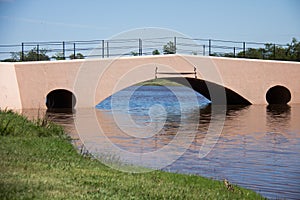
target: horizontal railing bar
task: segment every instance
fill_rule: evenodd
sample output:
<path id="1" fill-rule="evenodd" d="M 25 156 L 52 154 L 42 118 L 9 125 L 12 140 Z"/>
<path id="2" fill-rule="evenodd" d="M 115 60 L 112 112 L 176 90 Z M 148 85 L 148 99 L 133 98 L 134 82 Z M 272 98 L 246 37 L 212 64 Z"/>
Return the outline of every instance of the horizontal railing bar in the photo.
<path id="1" fill-rule="evenodd" d="M 180 74 L 184 75 L 191 74 L 195 74 L 195 72 L 177 72 L 179 73 L 173 72 L 158 72 L 155 74 L 171 74 L 169 75 L 174 74 L 175 75 Z"/>
<path id="2" fill-rule="evenodd" d="M 0 60 L 7 55 L 22 57 L 16 59 L 21 60 L 23 56 L 32 51 L 36 53 L 50 53 L 50 55 L 62 53 L 64 57 L 74 52 L 84 54 L 89 54 L 93 51 L 99 53 L 99 55 L 84 55 L 85 58 L 90 57 L 106 57 L 134 55 L 136 53 L 139 55 L 152 55 L 154 50 L 158 50 L 162 54 L 166 53 L 163 47 L 170 42 L 173 42 L 174 48 L 174 53 L 193 54 L 224 56 L 231 54 L 235 56 L 239 55 L 240 56 L 247 57 L 247 51 L 250 49 L 254 49 L 259 50 L 260 48 L 264 49 L 270 45 L 270 49 L 266 49 L 270 52 L 274 50 L 274 59 L 276 59 L 276 54 L 277 48 L 284 48 L 289 47 L 289 44 L 264 43 L 258 42 L 248 42 L 214 39 L 190 38 L 179 36 L 173 37 L 170 36 L 166 37 L 142 38 L 123 38 L 99 40 L 52 41 L 46 42 L 47 41 L 33 42 L 24 42 L 20 44 L 4 44 L 0 45 L 0 52 L 1 56 Z M 269 59 L 268 55 L 263 52 L 261 54 Z M 127 53 L 123 53 L 124 50 Z"/>

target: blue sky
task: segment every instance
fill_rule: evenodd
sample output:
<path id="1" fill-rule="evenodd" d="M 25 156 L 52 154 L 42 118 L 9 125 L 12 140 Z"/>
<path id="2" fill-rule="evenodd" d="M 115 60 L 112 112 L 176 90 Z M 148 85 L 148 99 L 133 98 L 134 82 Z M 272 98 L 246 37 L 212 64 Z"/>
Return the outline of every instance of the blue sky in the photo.
<path id="1" fill-rule="evenodd" d="M 70 1 L 64 0 L 0 0 L 0 44 L 17 44 L 28 41 L 52 41 L 75 40 L 107 39 L 120 32 L 136 28 L 153 27 L 157 27 L 173 29 L 193 38 L 206 38 L 245 41 L 272 42 L 285 44 L 291 41 L 292 36 L 300 40 L 300 1 L 296 0 L 192 0 L 186 0 L 182 1 L 170 0 L 150 0 L 146 1 L 138 0 L 74 0 Z"/>

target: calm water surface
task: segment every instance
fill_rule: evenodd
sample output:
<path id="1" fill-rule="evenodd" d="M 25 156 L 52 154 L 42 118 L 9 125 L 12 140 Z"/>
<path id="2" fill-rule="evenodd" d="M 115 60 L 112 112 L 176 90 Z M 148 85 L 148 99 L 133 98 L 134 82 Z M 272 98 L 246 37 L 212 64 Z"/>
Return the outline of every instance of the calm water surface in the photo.
<path id="1" fill-rule="evenodd" d="M 63 125 L 74 138 L 78 137 L 76 132 L 80 129 L 80 135 L 91 133 L 86 129 L 75 128 L 74 119 L 84 116 L 87 120 L 93 115 L 91 119 L 95 117 L 108 139 L 117 147 L 126 151 L 138 153 L 145 153 L 155 151 L 169 144 L 178 132 L 186 137 L 192 137 L 191 143 L 183 155 L 179 159 L 163 168 L 163 170 L 182 173 L 190 173 L 221 180 L 225 178 L 233 183 L 256 191 L 266 197 L 272 199 L 300 199 L 300 105 L 278 106 L 253 105 L 244 107 L 238 106 L 229 106 L 226 111 L 221 107 L 214 108 L 214 114 L 212 114 L 212 107 L 208 105 L 208 101 L 201 95 L 196 95 L 197 103 L 194 102 L 195 96 L 183 87 L 142 86 L 144 87 L 132 87 L 122 91 L 110 98 L 99 104 L 96 109 L 91 112 L 82 112 L 78 110 L 73 113 L 46 113 L 52 120 Z M 225 121 L 216 144 L 203 159 L 199 157 L 199 152 L 209 129 L 214 129 L 209 125 L 214 121 L 222 121 L 225 114 Z M 122 120 L 116 124 L 116 114 L 119 120 L 124 116 L 129 115 L 132 121 Z M 147 135 L 147 126 L 150 129 L 157 128 L 157 134 Z M 127 132 L 136 131 L 136 126 L 140 135 L 134 137 Z M 37 111 L 22 111 L 29 116 Z M 163 162 L 163 158 L 157 158 L 153 163 Z M 149 163 L 138 163 L 134 163 L 149 167 Z M 127 128 L 125 134 L 120 126 Z M 173 149 L 174 154 L 179 153 Z M 114 103 L 112 107 L 110 102 Z M 123 100 L 127 98 L 129 101 Z"/>

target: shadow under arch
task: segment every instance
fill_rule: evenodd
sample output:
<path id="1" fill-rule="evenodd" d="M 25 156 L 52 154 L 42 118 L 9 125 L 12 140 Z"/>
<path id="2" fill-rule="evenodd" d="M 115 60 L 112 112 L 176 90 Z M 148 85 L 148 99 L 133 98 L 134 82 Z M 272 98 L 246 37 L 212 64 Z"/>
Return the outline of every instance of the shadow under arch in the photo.
<path id="1" fill-rule="evenodd" d="M 287 104 L 291 99 L 291 94 L 289 89 L 285 87 L 280 85 L 275 85 L 277 86 L 272 87 L 267 91 L 266 96 L 266 101 L 270 104 L 268 105 L 283 104 Z"/>
<path id="2" fill-rule="evenodd" d="M 212 101 L 210 93 L 210 91 L 217 91 L 215 92 L 221 91 L 225 88 L 226 100 L 226 104 L 229 105 L 251 105 L 251 103 L 246 99 L 232 90 L 211 82 L 199 79 L 191 78 L 171 77 L 173 78 L 165 78 L 165 79 L 182 84 L 183 85 L 190 87 L 205 97 L 209 100 Z M 221 100 L 216 99 L 212 103 L 216 105 L 221 105 L 225 103 L 223 101 L 222 103 L 222 98 L 219 99 Z M 187 83 L 191 85 L 187 85 L 187 84 Z"/>
<path id="3" fill-rule="evenodd" d="M 56 89 L 49 92 L 46 97 L 46 105 L 49 111 L 50 110 L 73 110 L 76 104 L 76 98 L 74 94 L 70 91 L 65 89 Z"/>

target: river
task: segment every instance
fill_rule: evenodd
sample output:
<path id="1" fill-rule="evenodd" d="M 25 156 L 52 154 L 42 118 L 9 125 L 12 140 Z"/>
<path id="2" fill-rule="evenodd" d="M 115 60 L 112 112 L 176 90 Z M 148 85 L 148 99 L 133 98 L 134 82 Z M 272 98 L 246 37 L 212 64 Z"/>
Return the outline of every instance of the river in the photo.
<path id="1" fill-rule="evenodd" d="M 255 191 L 270 199 L 300 199 L 300 105 L 280 105 L 274 106 L 261 105 L 241 106 L 230 106 L 226 107 L 210 105 L 208 100 L 201 95 L 196 95 L 185 87 L 171 86 L 167 87 L 159 86 L 133 86 L 116 94 L 97 105 L 95 109 L 78 109 L 71 113 L 62 113 L 46 112 L 47 116 L 54 121 L 63 125 L 73 138 L 78 138 L 78 142 L 84 143 L 89 152 L 96 154 L 100 152 L 104 155 L 114 155 L 120 162 L 180 173 L 195 174 L 220 180 L 227 179 L 232 183 Z M 36 116 L 37 110 L 23 110 L 24 115 Z"/>

